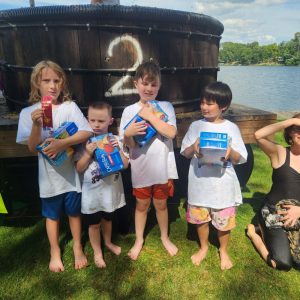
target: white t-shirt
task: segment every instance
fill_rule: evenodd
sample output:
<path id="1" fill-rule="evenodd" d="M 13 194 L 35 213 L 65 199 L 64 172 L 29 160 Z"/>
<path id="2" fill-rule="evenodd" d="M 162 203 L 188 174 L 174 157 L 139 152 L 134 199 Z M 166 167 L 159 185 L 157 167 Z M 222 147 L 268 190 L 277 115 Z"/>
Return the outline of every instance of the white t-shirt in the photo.
<path id="1" fill-rule="evenodd" d="M 55 196 L 72 191 L 81 192 L 80 180 L 72 159 L 67 160 L 60 166 L 51 166 L 41 154 L 38 154 L 39 182 L 40 198 L 46 198 Z M 92 129 L 75 102 L 67 101 L 61 104 L 55 109 L 52 111 L 53 121 L 53 130 L 55 130 L 65 122 L 74 122 L 77 126 L 79 131 L 87 131 L 92 132 Z M 23 144 L 28 144 L 28 140 L 32 129 L 32 125 L 31 112 L 38 108 L 42 108 L 40 102 L 23 109 L 20 114 L 16 142 Z M 42 139 L 49 137 L 49 130 L 42 130 Z"/>
<path id="2" fill-rule="evenodd" d="M 190 163 L 188 179 L 188 203 L 192 205 L 217 209 L 221 209 L 238 205 L 242 203 L 242 196 L 238 179 L 232 165 L 225 167 L 214 165 L 199 165 L 198 162 L 199 162 L 198 158 L 193 157 Z M 241 155 L 239 164 L 246 162 L 247 156 L 247 151 L 244 144 L 238 127 L 233 123 L 225 119 L 222 123 L 212 123 L 203 119 L 193 122 L 190 126 L 182 142 L 181 153 L 188 147 L 195 143 L 196 140 L 199 136 L 201 131 L 227 133 L 229 138 L 231 139 L 231 147 Z"/>
<path id="3" fill-rule="evenodd" d="M 101 211 L 108 212 L 112 212 L 125 205 L 125 198 L 121 173 L 119 172 L 103 178 L 99 178 L 99 166 L 97 162 L 93 159 L 81 177 L 82 181 L 82 191 L 81 212 L 85 214 L 92 214 Z"/>
<path id="4" fill-rule="evenodd" d="M 173 140 L 164 137 L 158 133 L 147 144 L 142 147 L 137 146 L 133 149 L 129 149 L 129 153 L 131 168 L 132 182 L 133 188 L 139 188 L 149 186 L 156 184 L 162 184 L 167 183 L 168 179 L 177 179 L 178 177 L 173 146 Z M 127 124 L 142 108 L 137 102 L 125 108 L 122 115 L 120 125 L 120 138 L 123 143 L 124 137 L 124 128 Z M 159 104 L 162 109 L 168 116 L 168 123 L 176 128 L 176 120 L 174 108 L 170 102 L 164 101 L 159 101 Z"/>

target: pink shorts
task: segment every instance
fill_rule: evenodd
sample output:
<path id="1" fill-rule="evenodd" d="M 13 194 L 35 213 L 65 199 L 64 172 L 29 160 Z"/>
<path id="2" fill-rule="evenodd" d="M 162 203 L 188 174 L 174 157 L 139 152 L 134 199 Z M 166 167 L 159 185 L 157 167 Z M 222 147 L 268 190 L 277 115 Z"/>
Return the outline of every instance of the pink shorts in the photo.
<path id="1" fill-rule="evenodd" d="M 194 224 L 203 224 L 212 221 L 213 226 L 220 231 L 227 231 L 231 230 L 236 226 L 236 222 L 235 218 L 236 214 L 236 207 L 230 207 L 222 209 L 215 209 L 203 207 L 188 205 L 186 215 L 187 222 Z"/>
<path id="2" fill-rule="evenodd" d="M 139 199 L 143 200 L 155 198 L 154 199 L 164 200 L 168 199 L 169 196 L 173 196 L 174 192 L 174 183 L 172 179 L 169 179 L 167 183 L 163 184 L 154 184 L 156 185 L 140 188 L 133 188 L 133 195 L 138 199 Z"/>

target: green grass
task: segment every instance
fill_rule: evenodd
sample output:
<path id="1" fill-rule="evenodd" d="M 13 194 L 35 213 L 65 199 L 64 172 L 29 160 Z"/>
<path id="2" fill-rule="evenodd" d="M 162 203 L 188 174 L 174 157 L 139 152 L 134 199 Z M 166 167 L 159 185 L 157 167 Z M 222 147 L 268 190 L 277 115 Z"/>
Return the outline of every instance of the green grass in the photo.
<path id="1" fill-rule="evenodd" d="M 193 266 L 189 258 L 198 248 L 197 242 L 186 239 L 187 225 L 184 217 L 183 200 L 179 206 L 180 218 L 171 223 L 171 237 L 179 249 L 178 255 L 172 258 L 167 255 L 160 243 L 158 225 L 154 226 L 147 235 L 145 245 L 138 261 L 134 262 L 130 261 L 126 254 L 135 240 L 133 234 L 115 236 L 115 242 L 122 246 L 123 251 L 120 257 L 116 257 L 104 249 L 107 268 L 103 270 L 97 269 L 93 264 L 90 244 L 86 241 L 85 250 L 89 255 L 90 267 L 76 272 L 73 267 L 72 244 L 67 226 L 62 226 L 61 243 L 63 250 L 63 259 L 66 271 L 59 274 L 51 274 L 47 268 L 49 256 L 49 249 L 44 227 L 44 221 L 40 218 L 28 218 L 12 219 L 6 218 L 4 224 L 0 228 L 0 299 L 299 299 L 300 291 L 300 273 L 295 270 L 285 272 L 274 270 L 267 266 L 254 249 L 252 245 L 245 235 L 244 230 L 253 217 L 270 187 L 271 169 L 267 157 L 259 150 L 257 146 L 253 145 L 255 164 L 252 175 L 243 193 L 245 203 L 238 208 L 237 222 L 238 226 L 232 233 L 229 250 L 230 254 L 235 265 L 232 270 L 222 272 L 219 267 L 219 261 L 217 248 L 214 242 L 210 245 L 209 254 L 200 267 Z"/>

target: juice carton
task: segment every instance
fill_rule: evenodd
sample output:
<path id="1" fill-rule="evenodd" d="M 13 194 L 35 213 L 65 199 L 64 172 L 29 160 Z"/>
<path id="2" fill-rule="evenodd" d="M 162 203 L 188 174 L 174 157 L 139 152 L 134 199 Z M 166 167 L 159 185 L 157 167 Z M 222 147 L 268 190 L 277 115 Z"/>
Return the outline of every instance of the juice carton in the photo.
<path id="1" fill-rule="evenodd" d="M 52 99 L 53 97 L 49 95 L 45 96 L 44 96 L 41 101 L 43 112 L 43 128 L 51 128 L 53 127 L 52 114 Z"/>
<path id="2" fill-rule="evenodd" d="M 199 146 L 201 150 L 200 150 L 203 155 L 204 156 L 200 158 L 200 163 L 203 164 L 210 164 L 223 166 L 224 162 L 220 160 L 222 159 L 220 158 L 225 157 L 227 151 L 228 145 L 228 137 L 227 133 L 207 132 L 200 132 L 200 142 Z"/>
<path id="3" fill-rule="evenodd" d="M 113 137 L 113 134 L 109 133 L 108 134 L 104 134 L 99 136 L 92 137 L 90 140 L 97 143 L 97 147 L 95 151 L 95 156 L 97 161 L 99 165 L 100 172 L 100 176 L 103 177 L 110 175 L 123 169 L 124 167 L 122 159 L 118 148 L 113 146 L 111 142 L 111 138 Z"/>
<path id="4" fill-rule="evenodd" d="M 66 149 L 66 150 L 59 153 L 58 153 L 54 159 L 49 158 L 43 151 L 44 148 L 50 144 L 48 142 L 44 142 L 42 143 L 36 147 L 39 152 L 44 156 L 51 165 L 55 166 L 59 166 L 67 159 L 72 156 L 74 152 L 73 148 L 70 147 Z M 53 132 L 52 137 L 56 139 L 63 139 L 70 136 L 74 135 L 78 130 L 78 128 L 74 122 L 65 122 L 57 129 Z"/>
<path id="5" fill-rule="evenodd" d="M 146 122 L 145 125 L 147 126 L 146 133 L 143 135 L 139 135 L 134 137 L 135 140 L 137 144 L 141 147 L 142 147 L 149 142 L 152 137 L 156 135 L 157 131 L 156 130 L 150 123 Z M 168 120 L 168 115 L 163 111 L 159 105 L 159 102 L 155 100 L 152 100 L 148 102 L 154 108 L 154 112 L 159 118 L 165 122 L 169 121 Z M 138 115 L 140 114 L 136 114 L 132 119 L 124 128 L 124 131 L 136 118 L 136 122 L 139 122 L 144 120 Z"/>

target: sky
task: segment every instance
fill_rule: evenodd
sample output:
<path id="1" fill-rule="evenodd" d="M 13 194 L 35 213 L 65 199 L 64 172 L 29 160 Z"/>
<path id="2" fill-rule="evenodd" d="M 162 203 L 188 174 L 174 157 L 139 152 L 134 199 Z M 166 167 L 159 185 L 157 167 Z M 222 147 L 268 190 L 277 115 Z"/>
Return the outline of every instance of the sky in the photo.
<path id="1" fill-rule="evenodd" d="M 262 45 L 274 43 L 279 43 L 283 41 L 288 41 L 293 38 L 295 33 L 300 31 L 300 0 L 198 0 L 120 0 L 120 5 L 134 5 L 163 8 L 172 9 L 197 13 L 202 13 L 214 17 L 223 23 L 225 29 L 221 41 L 226 42 L 228 41 L 242 43 L 249 43 L 256 41 Z M 35 6 L 50 5 L 66 5 L 89 4 L 91 0 L 35 0 Z M 17 8 L 29 6 L 29 0 L 0 0 L 0 10 Z"/>

